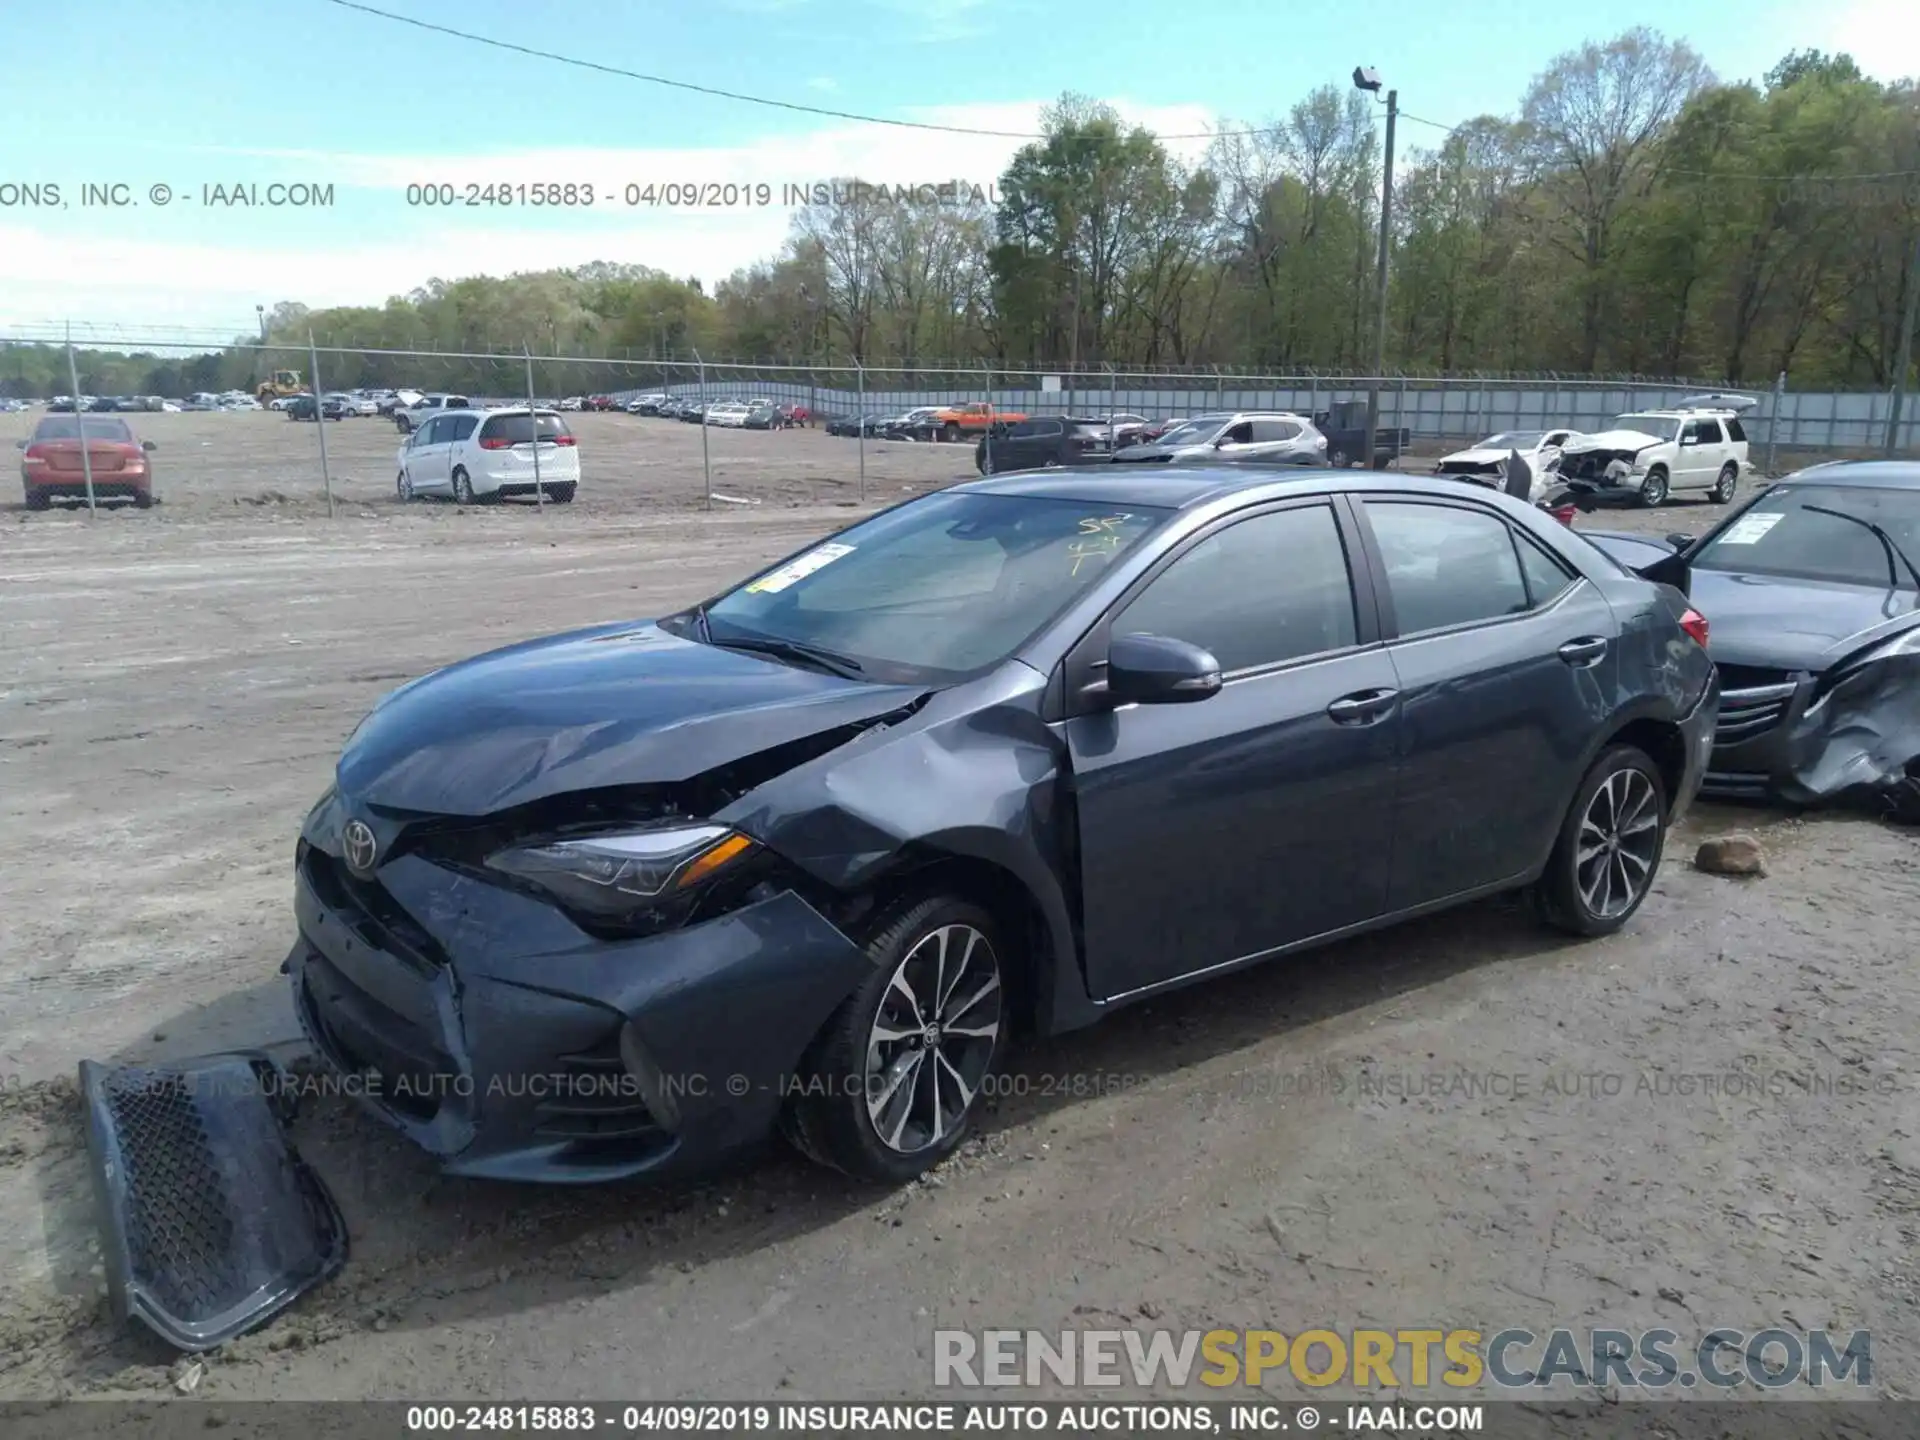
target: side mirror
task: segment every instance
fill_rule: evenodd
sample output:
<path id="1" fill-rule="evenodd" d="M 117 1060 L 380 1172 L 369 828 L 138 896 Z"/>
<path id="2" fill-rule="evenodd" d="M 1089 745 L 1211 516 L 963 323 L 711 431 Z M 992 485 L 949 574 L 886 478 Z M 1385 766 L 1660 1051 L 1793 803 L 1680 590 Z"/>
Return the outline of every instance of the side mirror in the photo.
<path id="1" fill-rule="evenodd" d="M 142 450 L 148 452 L 153 452 L 157 450 L 157 444 L 150 440 L 142 441 Z"/>
<path id="2" fill-rule="evenodd" d="M 1667 543 L 1674 547 L 1677 551 L 1686 549 L 1693 544 L 1697 537 L 1687 533 L 1675 532 L 1669 534 L 1664 537 Z"/>
<path id="3" fill-rule="evenodd" d="M 1111 640 L 1106 671 L 1107 694 L 1114 704 L 1189 703 L 1206 699 L 1218 693 L 1223 683 L 1219 662 L 1211 653 L 1195 645 L 1174 638 L 1144 634 L 1124 634 Z"/>

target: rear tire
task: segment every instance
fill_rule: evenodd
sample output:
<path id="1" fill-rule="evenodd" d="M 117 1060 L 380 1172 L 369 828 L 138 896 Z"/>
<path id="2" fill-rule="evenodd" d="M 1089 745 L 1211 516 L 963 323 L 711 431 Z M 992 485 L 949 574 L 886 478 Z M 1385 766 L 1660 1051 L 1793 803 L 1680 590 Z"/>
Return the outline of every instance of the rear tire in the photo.
<path id="1" fill-rule="evenodd" d="M 150 490 L 136 492 L 133 496 L 133 503 L 136 508 L 143 510 L 151 509 L 154 504 L 154 496 Z"/>
<path id="2" fill-rule="evenodd" d="M 865 945 L 873 970 L 827 1022 L 800 1071 L 796 1096 L 781 1124 L 788 1137 L 808 1157 L 861 1180 L 898 1185 L 913 1180 L 953 1153 L 968 1133 L 1005 1050 L 1008 1012 L 1004 951 L 993 918 L 977 906 L 953 895 L 938 893 L 902 902 L 885 913 Z"/>
<path id="3" fill-rule="evenodd" d="M 1340 469 L 1348 468 L 1351 462 L 1343 448 L 1336 446 L 1329 449 L 1327 456 L 1327 462 L 1330 467 Z"/>
<path id="4" fill-rule="evenodd" d="M 1633 916 L 1651 890 L 1664 850 L 1669 802 L 1659 770 L 1646 753 L 1628 744 L 1609 747 L 1596 759 L 1576 791 L 1547 866 L 1533 893 L 1541 916 L 1551 926 L 1585 938 L 1615 933 Z"/>
<path id="5" fill-rule="evenodd" d="M 573 482 L 549 487 L 549 497 L 555 504 L 569 504 L 574 500 L 576 486 Z"/>

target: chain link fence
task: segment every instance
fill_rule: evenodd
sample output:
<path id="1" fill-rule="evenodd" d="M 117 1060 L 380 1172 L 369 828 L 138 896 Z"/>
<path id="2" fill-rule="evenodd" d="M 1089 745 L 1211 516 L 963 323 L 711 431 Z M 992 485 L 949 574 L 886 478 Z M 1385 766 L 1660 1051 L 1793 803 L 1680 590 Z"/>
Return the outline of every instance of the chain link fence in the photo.
<path id="1" fill-rule="evenodd" d="M 285 406 L 298 396 L 401 389 L 454 395 L 476 406 L 524 405 L 623 409 L 649 396 L 666 395 L 704 403 L 765 401 L 791 409 L 799 426 L 846 434 L 844 487 L 862 501 L 869 500 L 869 450 L 883 442 L 867 422 L 933 406 L 974 411 L 933 434 L 964 443 L 968 454 L 951 456 L 956 477 L 975 468 L 971 450 L 987 429 L 980 416 L 1056 415 L 1160 421 L 1220 412 L 1283 411 L 1316 418 L 1379 387 L 1382 426 L 1409 432 L 1404 468 L 1498 432 L 1554 429 L 1605 430 L 1616 415 L 1675 405 L 1690 396 L 1729 391 L 1751 395 L 1760 402 L 1743 418 L 1756 465 L 1775 475 L 1816 457 L 1886 454 L 1891 428 L 1894 454 L 1920 454 L 1920 405 L 1909 404 L 1898 426 L 1890 426 L 1892 394 L 1794 391 L 1783 374 L 1773 386 L 1750 389 L 1701 380 L 1543 375 L 1274 375 L 1215 368 L 1180 371 L 1106 365 L 1044 371 L 957 364 L 745 363 L 682 355 L 669 358 L 550 355 L 477 346 L 469 351 L 352 348 L 276 339 L 175 355 L 148 348 L 110 365 L 95 348 L 57 356 L 62 395 L 166 383 L 166 395 L 118 398 L 152 410 L 173 403 L 189 409 L 258 404 Z M 715 446 L 701 427 L 701 492 L 707 507 L 741 498 L 716 487 Z M 21 394 L 25 379 L 7 372 L 14 345 L 32 344 L 45 362 L 46 341 L 0 335 L 0 393 Z M 323 426 L 312 456 L 321 490 L 333 510 L 337 467 Z"/>

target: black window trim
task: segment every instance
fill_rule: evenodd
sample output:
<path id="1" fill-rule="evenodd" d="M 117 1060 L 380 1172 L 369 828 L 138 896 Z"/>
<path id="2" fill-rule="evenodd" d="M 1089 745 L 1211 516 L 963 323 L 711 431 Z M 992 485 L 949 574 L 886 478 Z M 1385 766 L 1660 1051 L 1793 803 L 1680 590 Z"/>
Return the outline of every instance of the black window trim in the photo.
<path id="1" fill-rule="evenodd" d="M 1535 541 L 1557 564 L 1570 572 L 1573 582 L 1547 605 L 1532 604 L 1531 591 L 1516 549 L 1514 556 L 1530 606 L 1523 612 L 1460 622 L 1453 625 L 1409 632 L 1400 631 L 1383 554 L 1379 549 L 1365 502 L 1428 505 L 1492 518 L 1507 528 L 1511 544 L 1518 544 L 1522 537 L 1512 519 L 1492 507 L 1416 492 L 1369 492 L 1354 497 L 1354 510 L 1375 591 L 1375 602 L 1383 644 L 1401 644 L 1529 620 L 1556 610 L 1590 581 L 1584 572 L 1542 542 Z"/>
<path id="2" fill-rule="evenodd" d="M 1224 685 L 1262 678 L 1379 648 L 1389 640 L 1378 607 L 1377 556 L 1365 546 L 1362 525 L 1349 495 L 1344 492 L 1322 492 L 1259 502 L 1219 515 L 1185 537 L 1147 566 L 1067 650 L 1052 676 L 1044 718 L 1050 722 L 1100 712 L 1107 708 L 1099 697 L 1105 683 L 1100 678 L 1111 643 L 1113 622 L 1147 587 L 1193 549 L 1230 526 L 1270 514 L 1319 507 L 1330 508 L 1348 565 L 1356 628 L 1355 644 L 1223 673 Z"/>

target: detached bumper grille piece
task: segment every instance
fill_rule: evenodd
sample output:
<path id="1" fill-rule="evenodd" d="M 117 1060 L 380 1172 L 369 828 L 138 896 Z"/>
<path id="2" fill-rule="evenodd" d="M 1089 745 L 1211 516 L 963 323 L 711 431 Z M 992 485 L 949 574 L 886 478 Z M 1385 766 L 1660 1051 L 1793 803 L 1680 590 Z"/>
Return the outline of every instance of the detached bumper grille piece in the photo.
<path id="1" fill-rule="evenodd" d="M 79 1077 L 86 1110 L 89 1150 L 100 1203 L 106 1273 L 112 1305 L 121 1321 L 137 1318 L 179 1349 L 208 1350 L 262 1323 L 345 1264 L 346 1229 L 334 1201 L 294 1148 L 285 1129 L 292 1083 L 265 1054 L 243 1052 L 198 1059 L 167 1067 L 109 1067 L 82 1061 Z"/>

